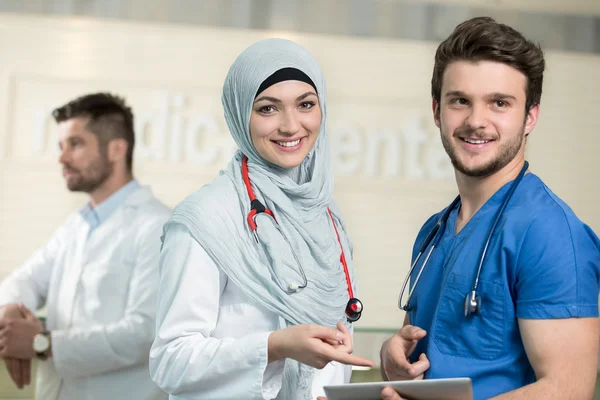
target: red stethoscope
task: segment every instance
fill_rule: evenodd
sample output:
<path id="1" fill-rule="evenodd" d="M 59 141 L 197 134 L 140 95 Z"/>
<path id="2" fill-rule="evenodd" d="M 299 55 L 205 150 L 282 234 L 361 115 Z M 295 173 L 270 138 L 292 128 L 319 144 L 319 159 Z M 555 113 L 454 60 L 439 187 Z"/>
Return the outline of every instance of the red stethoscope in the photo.
<path id="1" fill-rule="evenodd" d="M 247 221 L 251 231 L 257 243 L 260 243 L 256 231 L 257 227 L 255 219 L 258 214 L 264 213 L 272 217 L 275 221 L 275 225 L 285 240 L 289 242 L 279 227 L 272 211 L 267 208 L 256 198 L 250 182 L 247 163 L 248 159 L 244 156 L 242 162 L 242 172 L 244 183 L 246 187 L 251 204 L 251 209 L 247 217 Z M 349 322 L 356 322 L 361 316 L 363 309 L 362 303 L 359 299 L 354 297 L 350 278 L 346 260 L 339 234 L 330 209 L 328 207 L 327 212 L 332 222 L 341 251 L 340 260 L 343 266 L 349 295 L 349 300 L 345 312 Z M 286 289 L 281 283 L 278 278 L 275 279 L 279 287 L 287 294 L 292 294 L 304 289 L 307 285 L 307 279 L 303 269 L 293 249 L 290 244 L 290 248 L 299 268 L 299 271 L 303 279 L 303 285 L 290 284 Z M 272 273 L 275 276 L 272 266 L 268 263 Z"/>

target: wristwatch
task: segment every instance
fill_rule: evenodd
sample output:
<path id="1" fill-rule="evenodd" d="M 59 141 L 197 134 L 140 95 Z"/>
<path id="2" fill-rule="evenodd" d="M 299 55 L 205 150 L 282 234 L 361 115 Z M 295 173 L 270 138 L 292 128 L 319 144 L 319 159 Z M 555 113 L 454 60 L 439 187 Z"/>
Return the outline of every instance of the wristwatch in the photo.
<path id="1" fill-rule="evenodd" d="M 39 359 L 43 360 L 47 359 L 50 353 L 51 345 L 50 331 L 43 331 L 35 336 L 33 340 L 33 350 L 35 351 L 36 355 Z"/>

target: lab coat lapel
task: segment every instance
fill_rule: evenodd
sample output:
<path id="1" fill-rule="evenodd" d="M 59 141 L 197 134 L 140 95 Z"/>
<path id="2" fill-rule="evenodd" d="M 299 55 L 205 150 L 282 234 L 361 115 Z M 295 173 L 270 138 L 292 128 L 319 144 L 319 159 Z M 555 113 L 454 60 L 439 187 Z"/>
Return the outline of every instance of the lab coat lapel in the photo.
<path id="1" fill-rule="evenodd" d="M 65 263 L 60 290 L 58 303 L 57 316 L 58 328 L 66 328 L 70 327 L 72 323 L 74 303 L 79 285 L 80 278 L 83 266 L 83 261 L 86 244 L 90 228 L 88 224 L 83 220 L 74 227 L 73 238 L 73 249 Z"/>

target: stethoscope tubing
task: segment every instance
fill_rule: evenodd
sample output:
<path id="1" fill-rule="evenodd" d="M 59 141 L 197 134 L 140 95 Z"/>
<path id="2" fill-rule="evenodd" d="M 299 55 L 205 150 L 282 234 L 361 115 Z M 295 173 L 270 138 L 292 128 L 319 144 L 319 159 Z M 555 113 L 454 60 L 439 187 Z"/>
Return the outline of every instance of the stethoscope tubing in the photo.
<path id="1" fill-rule="evenodd" d="M 398 307 L 405 311 L 410 311 L 412 308 L 410 301 L 420 279 L 423 271 L 434 249 L 440 241 L 445 229 L 447 221 L 451 213 L 460 201 L 460 196 L 457 196 L 442 215 L 436 224 L 431 230 L 422 244 L 416 257 L 403 283 L 398 300 Z M 494 221 L 489 230 L 485 244 L 482 250 L 476 275 L 470 292 L 472 297 L 476 297 L 481 272 L 487 254 L 487 250 L 500 220 L 517 187 L 522 180 L 529 167 L 529 163 L 526 160 L 521 170 L 511 186 L 495 217 Z M 423 253 L 431 243 L 431 247 L 424 261 L 421 265 L 419 272 L 409 293 L 405 305 L 402 305 L 402 300 L 412 273 Z"/>

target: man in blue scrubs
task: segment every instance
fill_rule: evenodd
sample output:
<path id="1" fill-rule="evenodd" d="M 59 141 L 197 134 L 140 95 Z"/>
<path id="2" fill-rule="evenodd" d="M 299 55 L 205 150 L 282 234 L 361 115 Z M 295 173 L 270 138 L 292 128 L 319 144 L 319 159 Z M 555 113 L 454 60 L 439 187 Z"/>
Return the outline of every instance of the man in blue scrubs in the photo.
<path id="1" fill-rule="evenodd" d="M 389 380 L 471 377 L 475 399 L 592 399 L 597 372 L 599 336 L 598 302 L 600 267 L 600 240 L 534 173 L 527 171 L 519 182 L 495 228 L 479 278 L 476 294 L 480 299 L 480 312 L 465 317 L 465 297 L 472 293 L 483 248 L 498 211 L 521 170 L 527 169 L 524 156 L 525 144 L 538 119 L 545 63 L 542 50 L 516 31 L 489 18 L 475 18 L 459 25 L 437 50 L 432 82 L 433 112 L 445 148 L 454 166 L 460 201 L 449 211 L 447 222 L 440 227 L 438 244 L 432 252 L 412 295 L 404 327 L 383 345 L 381 355 L 383 377 Z M 429 233 L 442 216 L 442 212 L 431 217 L 421 229 L 414 246 L 413 261 Z M 412 287 L 428 252 L 429 246 L 411 274 Z M 385 399 L 399 399 L 398 395 L 388 388 L 382 393 Z"/>

